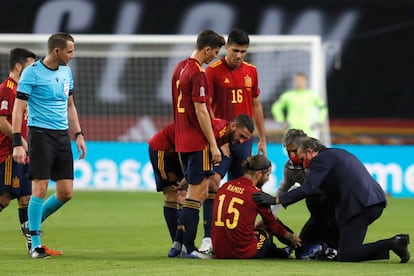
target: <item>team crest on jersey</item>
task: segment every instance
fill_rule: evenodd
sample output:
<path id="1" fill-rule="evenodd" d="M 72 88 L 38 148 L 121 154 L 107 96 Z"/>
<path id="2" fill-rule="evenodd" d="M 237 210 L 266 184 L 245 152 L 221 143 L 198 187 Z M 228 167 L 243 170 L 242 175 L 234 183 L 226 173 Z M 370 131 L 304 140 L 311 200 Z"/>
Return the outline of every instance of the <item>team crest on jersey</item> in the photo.
<path id="1" fill-rule="evenodd" d="M 230 84 L 230 80 L 226 77 L 224 81 L 224 83 L 228 84 L 229 82 Z"/>
<path id="2" fill-rule="evenodd" d="M 1 105 L 0 110 L 8 110 L 8 101 L 4 100 L 1 102 Z"/>
<path id="3" fill-rule="evenodd" d="M 252 78 L 248 75 L 247 74 L 244 78 L 245 85 L 246 87 L 250 87 L 251 89 L 252 85 Z"/>

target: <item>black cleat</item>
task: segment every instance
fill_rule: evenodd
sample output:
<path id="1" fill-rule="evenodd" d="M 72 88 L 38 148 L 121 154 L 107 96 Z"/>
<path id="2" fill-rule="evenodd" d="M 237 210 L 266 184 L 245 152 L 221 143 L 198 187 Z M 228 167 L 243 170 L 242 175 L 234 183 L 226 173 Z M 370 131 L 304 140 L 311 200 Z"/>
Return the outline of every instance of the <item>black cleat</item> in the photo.
<path id="1" fill-rule="evenodd" d="M 45 249 L 42 247 L 37 247 L 32 250 L 31 249 L 30 256 L 32 258 L 51 258 L 51 256 L 50 255 L 46 253 Z"/>
<path id="2" fill-rule="evenodd" d="M 32 240 L 31 233 L 28 227 L 28 221 L 27 221 L 21 224 L 21 231 L 26 240 L 26 244 L 28 252 L 29 255 L 31 250 Z M 43 231 L 40 231 L 40 236 L 43 236 Z"/>
<path id="3" fill-rule="evenodd" d="M 392 251 L 399 256 L 401 260 L 400 263 L 406 263 L 408 262 L 410 258 L 410 254 L 408 250 L 408 245 L 410 242 L 409 235 L 407 234 L 399 234 L 390 239 Z"/>
<path id="4" fill-rule="evenodd" d="M 27 249 L 30 255 L 30 253 L 32 242 L 32 238 L 30 234 L 30 230 L 28 228 L 28 221 L 27 221 L 21 224 L 21 231 L 26 240 L 26 243 Z"/>

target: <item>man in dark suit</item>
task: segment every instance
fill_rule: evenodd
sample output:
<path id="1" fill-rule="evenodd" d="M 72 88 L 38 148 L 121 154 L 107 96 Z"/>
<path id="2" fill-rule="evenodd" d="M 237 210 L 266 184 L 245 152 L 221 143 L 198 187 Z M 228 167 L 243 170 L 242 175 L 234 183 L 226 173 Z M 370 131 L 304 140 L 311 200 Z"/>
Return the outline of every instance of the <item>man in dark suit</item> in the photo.
<path id="1" fill-rule="evenodd" d="M 367 229 L 370 224 L 380 217 L 386 205 L 385 193 L 379 184 L 374 180 L 365 167 L 354 155 L 342 149 L 328 148 L 321 144 L 319 140 L 309 137 L 298 140 L 298 156 L 303 162 L 304 168 L 309 168 L 309 175 L 306 180 L 300 187 L 280 196 L 274 197 L 262 192 L 254 195 L 254 200 L 259 203 L 271 205 L 280 203 L 285 207 L 311 195 L 318 188 L 325 192 L 329 197 L 335 201 L 335 218 L 340 231 L 338 250 L 338 261 L 353 262 L 382 259 L 389 259 L 389 251 L 391 250 L 401 258 L 401 263 L 406 263 L 411 258 L 408 250 L 409 234 L 400 234 L 388 239 L 380 240 L 375 242 L 363 244 Z"/>

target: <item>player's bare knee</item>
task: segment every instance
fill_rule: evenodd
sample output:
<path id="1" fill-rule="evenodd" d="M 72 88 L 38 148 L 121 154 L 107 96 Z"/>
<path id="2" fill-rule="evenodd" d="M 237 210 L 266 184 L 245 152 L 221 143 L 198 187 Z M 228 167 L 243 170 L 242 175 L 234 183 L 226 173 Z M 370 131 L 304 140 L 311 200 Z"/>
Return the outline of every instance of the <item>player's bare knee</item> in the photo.
<path id="1" fill-rule="evenodd" d="M 70 191 L 66 192 L 61 192 L 56 194 L 57 199 L 62 202 L 66 202 L 72 199 L 73 195 L 73 192 L 72 191 L 68 192 Z"/>
<path id="2" fill-rule="evenodd" d="M 220 174 L 216 173 L 215 174 L 209 177 L 209 191 L 212 192 L 217 192 L 218 189 L 220 185 L 221 179 L 221 178 Z"/>
<path id="3" fill-rule="evenodd" d="M 30 195 L 26 195 L 28 196 L 21 196 L 18 200 L 18 204 L 19 208 L 24 208 L 28 206 L 30 199 Z"/>
<path id="4" fill-rule="evenodd" d="M 177 196 L 178 198 L 177 192 L 176 190 L 172 190 L 167 188 L 163 190 L 164 194 L 164 201 L 170 202 L 174 202 L 177 201 Z"/>

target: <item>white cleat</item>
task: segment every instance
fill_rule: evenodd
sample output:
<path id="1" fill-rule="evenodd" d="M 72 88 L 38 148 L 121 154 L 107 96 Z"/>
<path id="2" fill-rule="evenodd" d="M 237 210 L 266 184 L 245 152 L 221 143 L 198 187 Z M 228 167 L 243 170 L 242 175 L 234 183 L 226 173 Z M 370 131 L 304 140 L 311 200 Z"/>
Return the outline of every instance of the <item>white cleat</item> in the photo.
<path id="1" fill-rule="evenodd" d="M 212 241 L 210 237 L 207 237 L 203 238 L 201 245 L 198 250 L 199 252 L 207 254 L 211 254 L 213 252 Z"/>

